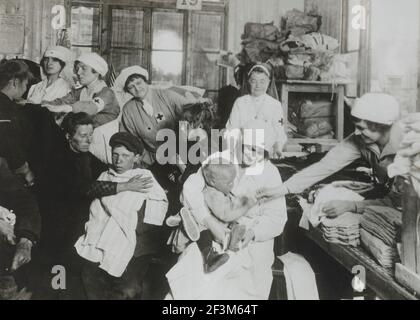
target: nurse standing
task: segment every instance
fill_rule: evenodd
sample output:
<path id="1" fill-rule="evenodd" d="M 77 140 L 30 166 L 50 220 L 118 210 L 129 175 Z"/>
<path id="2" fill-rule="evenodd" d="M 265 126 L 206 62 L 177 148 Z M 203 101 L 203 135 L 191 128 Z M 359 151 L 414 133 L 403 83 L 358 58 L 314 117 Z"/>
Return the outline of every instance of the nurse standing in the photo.
<path id="1" fill-rule="evenodd" d="M 280 156 L 282 152 L 283 148 L 287 141 L 287 136 L 285 132 L 283 118 L 283 111 L 281 103 L 267 94 L 271 78 L 270 67 L 264 64 L 257 64 L 248 72 L 250 93 L 251 94 L 238 98 L 235 102 L 229 119 L 226 125 L 226 129 L 237 129 L 246 127 L 248 123 L 257 120 L 263 121 L 269 130 L 265 130 L 265 135 L 269 135 L 268 140 L 274 141 L 273 145 L 268 147 L 270 156 Z"/>
<path id="2" fill-rule="evenodd" d="M 44 80 L 31 87 L 27 97 L 28 103 L 35 104 L 41 104 L 42 101 L 49 101 L 64 97 L 66 95 L 71 91 L 71 87 L 69 83 L 60 76 L 65 66 L 71 59 L 72 54 L 70 50 L 61 46 L 53 46 L 55 47 L 50 47 L 46 50 L 40 63 L 43 73 L 47 76 Z"/>

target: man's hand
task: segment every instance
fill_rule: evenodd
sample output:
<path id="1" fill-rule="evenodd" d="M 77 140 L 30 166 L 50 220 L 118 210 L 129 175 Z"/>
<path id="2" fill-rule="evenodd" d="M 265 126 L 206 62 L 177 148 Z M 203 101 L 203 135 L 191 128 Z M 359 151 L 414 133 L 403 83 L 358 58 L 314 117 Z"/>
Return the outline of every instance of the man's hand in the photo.
<path id="1" fill-rule="evenodd" d="M 149 190 L 153 185 L 153 181 L 152 177 L 146 177 L 139 175 L 137 175 L 129 180 L 129 181 L 124 183 L 118 184 L 117 191 L 118 192 L 129 191 L 143 193 L 147 193 Z"/>
<path id="2" fill-rule="evenodd" d="M 24 175 L 25 185 L 27 187 L 33 187 L 35 184 L 35 176 L 33 172 L 29 169 Z"/>
<path id="3" fill-rule="evenodd" d="M 21 177 L 22 177 L 24 183 L 26 187 L 32 187 L 35 183 L 35 177 L 29 166 L 27 162 L 22 165 L 22 166 L 15 170 L 15 174 L 16 174 Z"/>
<path id="4" fill-rule="evenodd" d="M 4 220 L 0 219 L 0 241 L 4 241 L 12 245 L 15 245 L 15 241 L 14 228 L 11 224 Z"/>
<path id="5" fill-rule="evenodd" d="M 14 256 L 11 268 L 11 272 L 13 272 L 17 270 L 24 265 L 30 262 L 31 260 L 31 253 L 32 247 L 33 245 L 31 241 L 25 238 L 21 238 L 19 242 L 16 247 L 16 251 Z"/>
<path id="6" fill-rule="evenodd" d="M 323 213 L 325 213 L 326 214 L 328 218 L 335 218 L 343 214 L 348 212 L 352 212 L 356 213 L 357 211 L 356 202 L 352 201 L 344 201 L 334 200 L 336 201 L 331 201 L 324 204 L 323 209 Z"/>
<path id="7" fill-rule="evenodd" d="M 255 235 L 253 230 L 252 229 L 248 229 L 245 234 L 242 240 L 242 249 L 246 248 L 249 244 L 249 243 L 255 239 Z"/>

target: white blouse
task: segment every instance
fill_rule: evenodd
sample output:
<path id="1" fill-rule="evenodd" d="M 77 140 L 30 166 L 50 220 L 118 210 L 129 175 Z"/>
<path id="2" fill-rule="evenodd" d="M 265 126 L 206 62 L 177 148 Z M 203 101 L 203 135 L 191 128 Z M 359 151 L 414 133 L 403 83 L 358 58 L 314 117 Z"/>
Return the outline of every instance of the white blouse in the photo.
<path id="1" fill-rule="evenodd" d="M 287 141 L 287 137 L 284 126 L 283 111 L 281 103 L 267 94 L 265 94 L 259 97 L 253 97 L 250 95 L 246 95 L 237 99 L 234 104 L 230 117 L 226 125 L 226 129 L 239 129 L 244 127 L 248 123 L 254 120 L 259 120 L 265 122 L 270 129 L 269 132 L 265 132 L 266 135 L 269 134 L 271 135 L 269 140 L 284 146 Z"/>
<path id="2" fill-rule="evenodd" d="M 37 104 L 41 104 L 42 101 L 52 101 L 56 99 L 61 98 L 67 95 L 71 90 L 71 86 L 67 81 L 62 78 L 58 78 L 58 79 L 51 84 L 52 85 L 47 86 L 48 80 L 46 79 L 32 86 L 29 91 L 27 99 L 28 103 Z"/>

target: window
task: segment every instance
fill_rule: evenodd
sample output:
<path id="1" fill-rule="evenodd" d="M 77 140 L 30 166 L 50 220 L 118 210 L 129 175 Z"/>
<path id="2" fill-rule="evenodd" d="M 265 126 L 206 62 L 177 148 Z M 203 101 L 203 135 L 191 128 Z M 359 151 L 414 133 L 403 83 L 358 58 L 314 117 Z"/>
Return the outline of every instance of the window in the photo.
<path id="1" fill-rule="evenodd" d="M 363 4 L 361 0 L 345 0 L 344 3 L 345 17 L 343 30 L 345 34 L 341 37 L 344 39 L 342 48 L 343 53 L 347 53 L 347 65 L 350 66 L 352 84 L 346 86 L 346 96 L 353 97 L 358 97 L 359 64 L 360 47 L 361 39 L 361 34 L 360 29 L 354 28 L 353 24 L 355 20 L 355 14 L 352 9 Z M 357 22 L 362 23 L 361 20 Z"/>
<path id="2" fill-rule="evenodd" d="M 203 1 L 203 11 L 185 11 L 176 9 L 176 0 L 161 2 L 157 5 L 150 1 L 136 1 L 126 0 L 124 5 L 112 0 L 89 3 L 72 1 L 71 6 L 72 40 L 72 49 L 78 54 L 85 51 L 93 51 L 98 52 L 111 64 L 117 73 L 127 66 L 140 65 L 148 69 L 153 83 L 167 86 L 176 85 L 191 85 L 215 91 L 223 84 L 223 71 L 216 63 L 220 50 L 224 50 L 225 38 L 225 25 L 226 21 L 224 0 Z"/>
<path id="3" fill-rule="evenodd" d="M 154 83 L 172 85 L 181 85 L 182 83 L 184 41 L 183 24 L 184 17 L 182 13 L 167 11 L 153 11 L 152 16 L 152 48 L 151 57 L 152 73 L 151 77 Z"/>
<path id="4" fill-rule="evenodd" d="M 193 85 L 200 87 L 208 87 L 212 89 L 218 88 L 220 71 L 216 63 L 219 55 L 219 51 L 223 48 L 223 30 L 222 26 L 223 18 L 219 15 L 214 15 L 197 13 L 193 13 L 192 33 L 193 59 L 192 71 Z M 213 30 L 210 32 L 207 30 Z"/>
<path id="5" fill-rule="evenodd" d="M 143 64 L 142 58 L 143 58 L 145 48 L 144 43 L 143 27 L 144 23 L 144 11 L 140 9 L 125 9 L 111 8 L 111 19 L 110 56 L 110 60 L 113 66 L 118 73 L 126 66 Z"/>
<path id="6" fill-rule="evenodd" d="M 84 52 L 98 52 L 100 47 L 100 8 L 97 6 L 85 6 L 76 4 L 71 6 L 71 42 L 73 51 L 78 55 Z"/>

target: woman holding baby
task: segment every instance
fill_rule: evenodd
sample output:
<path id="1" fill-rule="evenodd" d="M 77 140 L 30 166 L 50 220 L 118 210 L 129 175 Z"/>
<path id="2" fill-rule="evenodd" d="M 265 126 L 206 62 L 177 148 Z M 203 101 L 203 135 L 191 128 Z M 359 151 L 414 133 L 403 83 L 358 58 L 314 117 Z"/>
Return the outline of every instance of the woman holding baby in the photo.
<path id="1" fill-rule="evenodd" d="M 217 219 L 204 196 L 205 189 L 209 187 L 209 183 L 201 169 L 197 173 L 190 176 L 184 185 L 183 194 L 183 204 L 188 208 L 191 215 L 200 227 L 200 231 L 210 230 L 213 236 L 213 245 L 215 249 L 229 255 L 229 260 L 214 272 L 204 273 L 203 258 L 195 243 L 191 243 L 182 254 L 178 262 L 167 275 L 171 290 L 169 297 L 175 299 L 268 299 L 272 282 L 272 273 L 271 268 L 274 261 L 274 254 L 273 250 L 274 238 L 281 234 L 287 219 L 286 203 L 284 197 L 269 202 L 261 203 L 254 198 L 259 188 L 282 185 L 282 180 L 276 167 L 269 162 L 268 157 L 274 143 L 268 136 L 263 139 L 252 139 L 252 135 L 267 129 L 267 125 L 262 121 L 254 120 L 243 126 L 241 140 L 234 153 L 227 151 L 210 156 L 208 161 L 219 157 L 236 165 L 236 177 L 229 195 L 233 202 L 235 198 L 248 197 L 253 206 L 245 209 L 243 214 L 233 223 L 243 225 L 243 231 L 239 240 L 239 251 L 233 252 L 225 242 L 231 232 L 230 223 Z M 216 184 L 210 187 L 217 188 Z M 204 169 L 207 163 L 203 163 Z"/>

